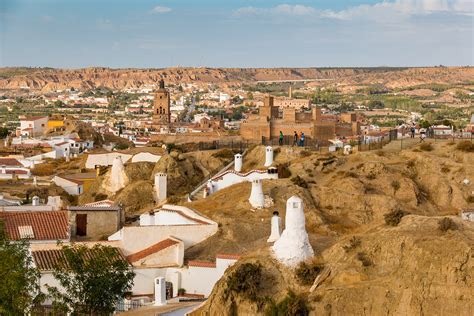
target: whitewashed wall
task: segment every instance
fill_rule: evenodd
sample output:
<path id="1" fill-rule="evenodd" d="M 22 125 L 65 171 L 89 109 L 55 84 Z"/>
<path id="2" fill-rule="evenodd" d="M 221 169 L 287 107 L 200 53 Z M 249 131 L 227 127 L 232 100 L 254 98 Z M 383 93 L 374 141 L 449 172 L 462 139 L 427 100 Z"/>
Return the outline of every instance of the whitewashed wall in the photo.
<path id="1" fill-rule="evenodd" d="M 263 173 L 256 170 L 247 173 L 243 174 L 237 173 L 231 171 L 226 173 L 221 177 L 217 176 L 212 179 L 213 187 L 213 192 L 216 192 L 220 190 L 235 184 L 243 182 L 250 182 L 256 179 L 264 180 L 265 179 L 278 179 L 278 173 L 270 174 L 265 171 Z"/>

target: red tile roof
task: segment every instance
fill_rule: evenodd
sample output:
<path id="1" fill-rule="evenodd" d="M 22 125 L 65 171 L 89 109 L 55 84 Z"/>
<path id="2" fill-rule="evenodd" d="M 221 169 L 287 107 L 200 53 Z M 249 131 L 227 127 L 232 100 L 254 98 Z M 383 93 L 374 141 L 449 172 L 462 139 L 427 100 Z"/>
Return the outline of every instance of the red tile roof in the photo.
<path id="1" fill-rule="evenodd" d="M 161 241 L 151 246 L 131 255 L 127 256 L 127 260 L 130 262 L 135 262 L 148 256 L 175 245 L 178 244 L 178 241 L 168 238 L 166 239 Z"/>
<path id="2" fill-rule="evenodd" d="M 29 117 L 24 117 L 26 118 L 20 120 L 24 121 L 33 121 L 45 118 L 48 116 L 31 116 Z"/>
<path id="3" fill-rule="evenodd" d="M 240 259 L 241 256 L 237 254 L 218 254 L 217 253 L 216 258 L 223 259 L 236 260 Z"/>
<path id="4" fill-rule="evenodd" d="M 65 265 L 65 257 L 63 249 L 51 249 L 49 250 L 41 250 L 33 251 L 32 253 L 34 261 L 38 269 L 44 271 L 50 271 L 59 265 Z M 110 259 L 112 262 L 118 259 L 125 260 L 118 248 L 112 247 L 113 251 L 113 255 Z M 85 260 L 90 260 L 94 256 L 100 255 L 100 252 L 92 248 L 85 253 Z"/>
<path id="5" fill-rule="evenodd" d="M 216 263 L 212 262 L 200 261 L 189 261 L 188 264 L 188 266 L 201 267 L 210 268 L 214 268 L 216 267 Z"/>
<path id="6" fill-rule="evenodd" d="M 23 167 L 23 166 L 17 159 L 13 158 L 0 158 L 0 166 L 4 165 L 7 166 L 14 166 Z"/>
<path id="7" fill-rule="evenodd" d="M 19 229 L 19 226 L 31 226 L 33 231 L 34 236 L 33 240 L 63 240 L 69 238 L 69 224 L 67 212 L 63 211 L 4 211 L 0 213 L 0 220 L 3 220 L 5 224 L 5 230 L 11 240 L 21 240 Z"/>

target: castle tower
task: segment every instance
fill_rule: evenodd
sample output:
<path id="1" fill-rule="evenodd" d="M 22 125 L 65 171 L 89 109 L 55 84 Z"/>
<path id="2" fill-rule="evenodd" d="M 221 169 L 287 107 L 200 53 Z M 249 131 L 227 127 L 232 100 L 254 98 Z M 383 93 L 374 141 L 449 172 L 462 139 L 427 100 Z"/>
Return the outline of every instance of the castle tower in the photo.
<path id="1" fill-rule="evenodd" d="M 154 188 L 156 196 L 156 202 L 159 203 L 163 201 L 167 198 L 167 174 L 163 173 L 156 173 L 154 179 Z"/>
<path id="2" fill-rule="evenodd" d="M 264 166 L 267 167 L 271 166 L 273 162 L 273 156 L 274 156 L 273 152 L 273 148 L 271 146 L 267 146 L 265 150 L 265 162 Z"/>
<path id="3" fill-rule="evenodd" d="M 167 125 L 171 122 L 170 105 L 170 93 L 166 90 L 164 80 L 162 79 L 159 84 L 159 89 L 155 93 L 153 107 L 153 125 Z"/>
<path id="4" fill-rule="evenodd" d="M 252 206 L 252 207 L 259 208 L 263 208 L 264 206 L 264 201 L 265 203 L 262 185 L 262 180 L 258 179 L 254 179 L 252 182 L 252 186 L 251 193 L 249 199 L 249 201 Z"/>
<path id="5" fill-rule="evenodd" d="M 234 156 L 234 170 L 237 172 L 241 172 L 242 169 L 243 159 L 242 155 L 239 153 Z"/>
<path id="6" fill-rule="evenodd" d="M 273 254 L 279 261 L 288 266 L 294 267 L 301 262 L 310 258 L 315 254 L 309 242 L 308 235 L 305 228 L 305 220 L 303 202 L 300 198 L 293 196 L 287 200 L 285 224 L 285 229 L 280 238 L 276 241 L 272 247 Z"/>
<path id="7" fill-rule="evenodd" d="M 276 241 L 280 238 L 281 232 L 281 219 L 278 212 L 276 211 L 275 210 L 271 219 L 271 234 L 267 240 L 268 243 L 271 243 Z"/>

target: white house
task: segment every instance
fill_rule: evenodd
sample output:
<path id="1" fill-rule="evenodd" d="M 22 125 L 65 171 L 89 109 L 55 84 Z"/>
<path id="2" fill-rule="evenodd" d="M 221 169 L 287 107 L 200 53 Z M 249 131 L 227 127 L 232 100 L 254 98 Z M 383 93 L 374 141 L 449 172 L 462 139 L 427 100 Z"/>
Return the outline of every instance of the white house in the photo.
<path id="1" fill-rule="evenodd" d="M 453 135 L 453 128 L 449 126 L 441 125 L 437 125 L 432 127 L 434 137 L 452 137 Z"/>
<path id="2" fill-rule="evenodd" d="M 131 159 L 133 155 L 114 152 L 115 153 L 95 154 L 89 154 L 87 158 L 86 165 L 85 165 L 87 169 L 95 169 L 97 165 L 98 166 L 112 166 L 113 164 L 114 159 L 118 156 L 120 156 L 123 163 L 125 163 Z"/>
<path id="3" fill-rule="evenodd" d="M 21 136 L 32 136 L 30 137 L 42 135 L 47 128 L 48 120 L 48 116 L 29 116 L 31 117 L 27 117 L 20 119 L 20 131 L 19 131 Z"/>
<path id="4" fill-rule="evenodd" d="M 258 179 L 260 180 L 269 179 L 278 179 L 278 173 L 276 168 L 270 168 L 267 170 L 253 170 L 246 173 L 241 173 L 234 170 L 228 170 L 224 172 L 213 177 L 208 184 L 208 193 L 211 194 L 218 191 L 235 184 L 243 182 L 251 182 Z"/>
<path id="5" fill-rule="evenodd" d="M 68 194 L 73 195 L 79 195 L 83 193 L 84 191 L 84 182 L 80 180 L 76 179 L 71 179 L 58 176 L 55 176 L 52 181 L 58 186 L 62 187 Z"/>

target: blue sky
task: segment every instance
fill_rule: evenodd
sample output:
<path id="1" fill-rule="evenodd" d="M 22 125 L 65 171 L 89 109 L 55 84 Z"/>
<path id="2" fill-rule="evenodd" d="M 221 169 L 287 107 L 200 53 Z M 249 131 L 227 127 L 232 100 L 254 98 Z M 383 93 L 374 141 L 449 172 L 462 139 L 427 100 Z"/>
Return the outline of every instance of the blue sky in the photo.
<path id="1" fill-rule="evenodd" d="M 264 0 L 129 0 L 0 0 L 0 66 L 41 66 L 71 68 L 98 66 L 121 68 L 128 67 L 148 67 L 155 68 L 175 66 L 247 67 L 421 66 L 440 65 L 474 65 L 474 0 L 313 0 L 282 1 Z"/>

